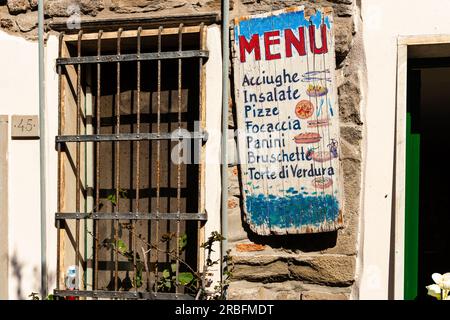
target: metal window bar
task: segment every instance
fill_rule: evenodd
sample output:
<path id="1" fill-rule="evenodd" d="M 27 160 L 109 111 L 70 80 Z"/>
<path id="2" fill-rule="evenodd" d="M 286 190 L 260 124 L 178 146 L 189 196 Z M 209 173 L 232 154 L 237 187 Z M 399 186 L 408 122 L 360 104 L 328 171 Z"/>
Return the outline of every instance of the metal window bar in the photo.
<path id="1" fill-rule="evenodd" d="M 63 82 L 62 67 L 58 66 L 57 70 L 58 74 L 58 80 L 60 91 L 59 89 L 58 96 L 58 135 L 62 135 L 62 119 L 64 116 L 64 112 L 63 95 L 61 94 L 63 87 Z M 57 193 L 57 210 L 61 212 L 62 175 L 62 155 L 61 144 L 57 144 L 58 160 L 58 169 L 57 186 L 58 184 Z M 61 258 L 61 225 L 65 221 L 56 221 L 57 233 L 57 264 L 56 285 L 56 289 L 59 290 L 60 288 L 60 280 L 61 276 L 60 272 Z M 63 41 L 64 33 L 62 32 L 59 37 L 59 56 L 63 55 L 62 54 Z"/>
<path id="2" fill-rule="evenodd" d="M 77 85 L 76 120 L 76 134 L 80 136 L 81 130 L 80 131 L 81 124 L 81 89 L 81 66 L 80 63 L 77 67 Z M 81 187 L 80 174 L 80 142 L 76 142 L 76 211 L 80 213 L 80 191 Z M 76 221 L 76 244 L 75 261 L 75 265 L 78 269 L 80 264 L 79 259 L 78 249 L 80 245 L 80 221 L 78 218 Z M 81 43 L 83 32 L 84 31 L 80 30 L 78 35 L 77 50 L 77 56 L 81 58 Z"/>
<path id="3" fill-rule="evenodd" d="M 139 198 L 140 176 L 140 141 L 137 141 L 136 156 L 136 188 L 135 213 L 138 214 L 139 210 Z M 137 87 L 137 126 L 136 130 L 138 135 L 140 134 L 140 106 L 141 74 L 141 61 L 137 61 L 137 81 L 136 79 Z M 132 248 L 136 248 L 136 221 L 131 219 L 132 227 L 133 232 L 129 235 L 132 237 Z M 142 28 L 139 26 L 137 36 L 137 55 L 139 59 L 141 52 L 141 36 Z M 137 261 L 136 250 L 133 250 L 133 263 L 134 275 L 137 271 Z M 137 286 L 135 286 L 135 290 L 137 293 Z"/>
<path id="4" fill-rule="evenodd" d="M 57 212 L 55 215 L 55 221 L 61 221 L 75 219 L 109 220 L 157 220 L 161 219 L 168 220 L 192 220 L 207 221 L 207 213 L 184 213 L 180 212 L 172 213 L 165 213 L 155 212 L 151 213 L 145 212 L 128 212 L 94 213 L 64 212 Z"/>
<path id="5" fill-rule="evenodd" d="M 200 139 L 206 141 L 208 137 L 207 132 L 192 132 L 189 136 L 181 134 L 175 133 L 130 133 L 108 134 L 84 135 L 71 135 L 57 136 L 55 139 L 56 143 L 69 142 L 90 142 L 113 141 L 134 141 L 155 140 L 186 139 Z"/>
<path id="6" fill-rule="evenodd" d="M 181 110 L 182 88 L 182 60 L 178 58 L 178 130 L 181 130 Z M 181 210 L 180 206 L 181 198 L 181 162 L 179 162 L 177 166 L 177 214 L 179 215 Z M 177 258 L 176 263 L 176 293 L 179 294 L 179 261 Z M 182 53 L 182 38 L 183 24 L 180 24 L 179 29 L 179 38 L 178 42 L 179 46 L 179 52 Z M 178 218 L 176 222 L 177 228 L 176 238 L 179 239 L 180 235 L 180 219 Z M 180 252 L 179 241 L 176 241 L 176 253 L 178 258 Z M 181 145 L 179 142 L 178 147 L 178 156 L 181 152 Z"/>
<path id="7" fill-rule="evenodd" d="M 115 159 L 115 199 L 114 212 L 118 213 L 120 205 L 120 145 L 119 141 L 115 141 L 115 147 L 113 152 Z M 117 62 L 116 66 L 117 70 L 116 81 L 117 81 L 116 102 L 116 108 L 115 112 L 116 118 L 116 125 L 115 134 L 118 135 L 120 134 L 120 104 L 121 96 L 120 92 L 121 88 L 121 78 L 120 80 L 121 72 L 121 63 Z M 118 263 L 119 259 L 118 255 L 119 251 L 118 252 L 117 247 L 114 251 L 115 268 L 114 273 L 114 291 L 118 291 Z M 114 237 L 115 244 L 116 248 L 118 243 L 119 237 L 119 221 L 117 218 L 114 222 Z M 123 30 L 122 28 L 119 28 L 117 38 L 117 56 L 121 56 L 121 34 Z"/>
<path id="8" fill-rule="evenodd" d="M 157 78 L 157 135 L 160 136 L 161 132 L 161 60 L 158 60 Z M 159 139 L 157 142 L 157 187 L 156 192 L 157 196 L 156 203 L 156 212 L 159 213 L 160 211 L 160 192 L 161 172 L 160 168 L 161 164 L 160 162 L 161 150 L 161 145 Z M 159 26 L 158 31 L 158 55 L 162 54 L 161 53 L 162 39 L 162 34 L 163 28 Z M 158 275 L 159 273 L 158 267 L 159 263 L 159 255 L 158 251 L 159 247 L 159 243 L 157 243 L 156 248 L 156 255 L 155 274 Z M 159 230 L 160 224 L 158 218 L 156 221 L 156 239 L 160 238 L 159 237 Z M 154 287 L 156 293 L 158 290 L 157 281 L 155 279 Z"/>
<path id="9" fill-rule="evenodd" d="M 102 29 L 97 34 L 97 56 L 87 56 L 82 54 L 83 30 L 78 31 L 76 45 L 76 57 L 70 57 L 69 50 L 64 41 L 64 34 L 60 33 L 60 44 L 59 57 L 56 63 L 59 76 L 59 125 L 56 140 L 58 155 L 58 211 L 55 215 L 57 230 L 57 286 L 54 292 L 56 296 L 71 296 L 97 298 L 156 299 L 191 299 L 190 295 L 180 293 L 179 273 L 180 263 L 176 258 L 176 284 L 174 293 L 158 292 L 159 262 L 159 232 L 161 220 L 176 222 L 176 256 L 180 256 L 181 221 L 197 221 L 197 232 L 198 240 L 203 239 L 201 232 L 203 224 L 208 218 L 204 210 L 203 191 L 204 174 L 203 170 L 204 148 L 199 149 L 201 154 L 194 156 L 201 160 L 198 166 L 199 173 L 199 187 L 198 212 L 190 213 L 183 213 L 181 207 L 181 163 L 176 164 L 176 212 L 161 212 L 161 140 L 186 139 L 193 139 L 200 144 L 208 139 L 207 132 L 193 133 L 189 137 L 162 132 L 161 124 L 162 62 L 168 60 L 177 59 L 177 118 L 178 130 L 182 130 L 183 72 L 183 61 L 187 58 L 197 58 L 199 63 L 199 111 L 198 115 L 203 131 L 205 118 L 204 101 L 204 63 L 208 56 L 205 43 L 206 29 L 203 24 L 199 27 L 199 50 L 183 50 L 183 41 L 184 27 L 181 23 L 178 29 L 178 52 L 162 51 L 162 38 L 166 31 L 160 26 L 157 32 L 157 52 L 142 53 L 142 33 L 146 31 L 139 27 L 136 33 L 136 54 L 121 54 L 121 28 L 117 32 L 117 53 L 114 57 L 110 55 L 102 55 Z M 119 291 L 119 258 L 117 249 L 113 252 L 114 270 L 114 290 L 99 290 L 99 222 L 104 220 L 113 222 L 114 245 L 117 246 L 119 238 L 119 220 L 129 220 L 131 225 L 129 240 L 133 249 L 132 261 L 134 275 L 137 271 L 136 222 L 141 221 L 148 221 L 150 230 L 155 230 L 156 245 L 147 245 L 148 259 L 144 258 L 148 274 L 147 260 L 151 260 L 152 250 L 156 250 L 153 278 L 147 275 L 147 292 L 138 291 L 137 285 L 130 291 Z M 62 273 L 64 265 L 64 236 L 69 238 L 66 220 L 75 219 L 76 227 L 74 244 L 75 266 L 86 271 L 87 262 L 80 259 L 80 222 L 91 218 L 94 222 L 93 231 L 94 245 L 93 256 L 93 290 L 64 290 Z M 141 131 L 141 62 L 157 59 L 157 108 L 156 133 Z M 151 141 L 156 140 L 156 212 L 142 212 L 139 204 L 141 183 L 140 174 L 141 165 L 140 160 L 141 142 L 146 140 Z M 120 202 L 120 141 L 136 142 L 136 160 L 135 199 L 134 212 L 121 212 Z M 121 133 L 121 72 L 122 63 L 131 61 L 136 62 L 136 133 Z M 97 65 L 96 116 L 96 124 L 95 135 L 81 134 L 81 126 L 84 121 L 82 107 L 82 67 L 85 64 Z M 114 134 L 101 134 L 102 65 L 106 62 L 116 62 L 116 85 L 114 119 Z M 114 188 L 115 202 L 112 212 L 100 212 L 101 199 L 100 182 L 100 145 L 103 141 L 113 143 L 114 179 Z M 81 178 L 81 143 L 93 142 L 95 149 L 95 205 L 92 213 L 81 212 L 81 196 L 87 192 Z M 76 135 L 66 135 L 65 91 L 74 79 L 76 73 Z M 65 211 L 64 180 L 65 167 L 67 162 L 73 167 L 76 183 L 75 212 Z M 76 161 L 74 169 L 67 152 L 68 144 L 74 142 L 76 147 Z M 198 256 L 202 257 L 199 247 L 200 241 L 197 246 Z M 201 270 L 200 258 L 197 262 L 197 269 Z M 149 230 L 148 242 L 153 242 Z M 91 39 L 93 34 L 86 34 L 87 38 Z M 180 155 L 181 142 L 177 148 Z M 152 229 L 152 219 L 156 222 Z M 68 71 L 71 66 L 76 68 Z"/>
<path id="10" fill-rule="evenodd" d="M 106 63 L 134 61 L 144 61 L 166 59 L 177 59 L 196 58 L 201 57 L 208 58 L 208 52 L 204 50 L 189 50 L 191 51 L 186 51 L 151 53 L 131 54 L 127 54 L 107 55 L 98 57 L 96 56 L 74 57 L 70 58 L 61 58 L 57 59 L 57 65 L 76 65 L 85 64 L 102 63 Z"/>
<path id="11" fill-rule="evenodd" d="M 101 67 L 100 63 L 97 63 L 97 84 L 96 107 L 96 132 L 98 136 L 100 133 L 100 122 L 101 92 Z M 95 202 L 95 210 L 93 211 L 98 211 L 100 206 L 100 183 L 99 185 L 100 177 L 100 146 L 95 142 L 96 158 L 96 172 L 95 187 L 96 191 Z M 98 264 L 99 238 L 98 222 L 94 221 L 95 242 L 94 259 L 94 290 L 98 290 Z M 101 41 L 103 33 L 101 29 L 98 33 L 97 48 L 97 56 L 100 57 L 101 55 Z"/>
<path id="12" fill-rule="evenodd" d="M 205 182 L 204 157 L 203 159 L 204 154 L 200 151 L 199 168 L 199 175 L 200 179 L 199 188 L 199 207 L 201 211 L 204 211 L 204 190 Z M 206 101 L 205 85 L 205 71 L 203 67 L 204 63 L 204 58 L 200 57 L 199 60 L 199 83 L 200 88 L 199 93 L 199 101 L 201 105 L 205 105 Z M 199 128 L 200 132 L 204 132 L 206 125 L 206 108 L 199 108 L 199 112 L 200 126 Z M 203 22 L 200 26 L 200 50 L 206 50 L 206 28 L 204 28 Z M 204 270 L 204 263 L 203 262 L 205 258 L 203 254 L 204 252 L 202 250 L 198 260 L 198 268 L 202 273 Z M 197 242 L 200 243 L 206 242 L 201 231 L 198 235 L 198 239 Z M 205 291 L 205 275 L 203 275 L 202 290 Z M 202 222 L 198 221 L 197 225 L 197 229 L 200 230 L 202 229 Z M 198 147 L 200 141 L 196 142 Z"/>

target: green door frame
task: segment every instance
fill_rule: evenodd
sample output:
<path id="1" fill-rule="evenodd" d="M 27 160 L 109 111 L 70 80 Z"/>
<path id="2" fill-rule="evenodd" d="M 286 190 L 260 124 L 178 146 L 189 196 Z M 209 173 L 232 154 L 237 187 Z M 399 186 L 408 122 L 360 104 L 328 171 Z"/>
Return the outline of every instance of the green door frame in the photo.
<path id="1" fill-rule="evenodd" d="M 408 112 L 407 117 L 406 150 L 405 209 L 405 237 L 404 260 L 404 300 L 412 300 L 416 298 L 418 293 L 418 258 L 419 252 L 418 248 L 419 240 L 419 195 L 420 173 L 420 133 L 417 133 L 412 130 L 412 119 L 414 115 Z"/>
<path id="2" fill-rule="evenodd" d="M 420 200 L 420 146 L 421 142 L 420 129 L 421 86 L 421 70 L 413 68 L 415 64 L 408 58 L 407 89 L 406 145 L 405 192 L 405 231 L 404 254 L 404 300 L 412 300 L 416 298 L 418 294 L 419 245 L 419 222 Z"/>

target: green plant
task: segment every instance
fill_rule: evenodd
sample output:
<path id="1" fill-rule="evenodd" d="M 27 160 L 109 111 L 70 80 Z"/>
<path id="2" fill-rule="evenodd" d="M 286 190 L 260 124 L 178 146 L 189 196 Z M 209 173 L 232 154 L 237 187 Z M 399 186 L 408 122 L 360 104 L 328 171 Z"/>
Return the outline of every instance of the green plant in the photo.
<path id="1" fill-rule="evenodd" d="M 232 273 L 234 267 L 232 262 L 232 258 L 230 254 L 231 250 L 227 250 L 226 255 L 224 255 L 222 261 L 223 265 L 222 272 L 222 278 L 220 282 L 213 287 L 213 290 L 207 290 L 206 286 L 208 282 L 204 279 L 206 274 L 208 269 L 213 266 L 219 264 L 220 259 L 212 260 L 211 257 L 212 252 L 214 252 L 213 247 L 215 243 L 221 244 L 226 238 L 222 236 L 219 232 L 213 231 L 206 242 L 200 246 L 205 249 L 207 253 L 205 264 L 204 268 L 206 272 L 204 272 L 202 280 L 202 286 L 199 292 L 199 298 L 203 299 L 207 299 L 222 300 L 226 298 L 226 290 L 228 289 L 230 280 Z"/>
<path id="2" fill-rule="evenodd" d="M 27 297 L 32 298 L 29 300 L 41 300 L 41 299 L 38 293 L 33 292 Z M 44 300 L 55 300 L 55 297 L 51 294 L 47 296 L 46 296 Z"/>
<path id="3" fill-rule="evenodd" d="M 140 256 L 138 252 L 134 253 L 130 248 L 129 250 L 124 240 L 120 239 L 115 240 L 110 238 L 105 238 L 102 243 L 103 247 L 117 251 L 120 255 L 126 258 L 130 262 L 134 263 L 134 255 L 136 255 L 136 262 L 133 267 L 136 269 L 136 273 L 134 275 L 131 287 L 127 285 L 125 281 L 123 285 L 124 289 L 130 289 L 132 287 L 140 288 L 143 284 L 142 279 L 142 275 L 144 267 L 144 263 L 141 260 Z M 124 224 L 119 224 L 122 225 Z"/>
<path id="4" fill-rule="evenodd" d="M 178 272 L 178 277 L 176 272 L 182 259 L 182 255 L 186 248 L 187 244 L 187 235 L 183 234 L 178 240 L 178 255 L 175 250 L 170 251 L 171 260 L 162 271 L 162 277 L 157 283 L 158 289 L 165 291 L 170 291 L 174 287 L 180 285 L 187 287 L 188 290 L 193 290 L 196 284 L 195 280 L 196 272 L 193 270 L 182 272 Z M 169 242 L 175 237 L 175 233 L 169 233 L 162 236 L 161 242 Z"/>
<path id="5" fill-rule="evenodd" d="M 120 228 L 129 230 L 130 236 L 134 236 L 140 241 L 144 261 L 141 261 L 139 253 L 128 249 L 123 239 L 105 239 L 102 244 L 106 247 L 116 251 L 130 262 L 136 261 L 134 267 L 136 271 L 133 278 L 132 287 L 138 288 L 142 286 L 142 275 L 144 267 L 147 273 L 147 278 L 150 278 L 146 256 L 149 251 L 153 250 L 166 255 L 170 258 L 161 273 L 161 277 L 155 281 L 155 289 L 164 292 L 170 292 L 179 286 L 183 286 L 187 292 L 194 293 L 197 299 L 225 299 L 230 277 L 231 277 L 233 268 L 232 260 L 229 249 L 223 259 L 222 278 L 220 282 L 210 289 L 211 282 L 206 277 L 211 267 L 220 263 L 220 258 L 215 260 L 211 260 L 214 244 L 217 243 L 220 245 L 225 239 L 219 232 L 215 231 L 211 233 L 206 242 L 200 246 L 206 250 L 206 258 L 202 274 L 196 271 L 182 258 L 188 243 L 188 238 L 186 234 L 181 235 L 178 240 L 178 249 L 170 249 L 169 243 L 175 238 L 176 234 L 172 232 L 164 233 L 156 244 L 148 243 L 141 235 L 136 233 L 131 223 L 119 223 Z M 107 198 L 113 207 L 117 206 L 117 201 L 116 194 L 110 194 Z M 119 198 L 127 198 L 127 191 L 119 189 Z M 124 285 L 122 280 L 122 287 L 126 290 L 132 288 Z M 166 246 L 165 251 L 159 248 Z"/>
<path id="6" fill-rule="evenodd" d="M 118 224 L 120 237 L 125 229 L 129 231 L 129 236 L 139 240 L 142 256 L 136 251 L 138 247 L 136 242 L 134 250 L 129 248 L 123 238 L 106 238 L 101 241 L 95 237 L 93 233 L 88 231 L 89 234 L 105 248 L 113 251 L 125 258 L 131 263 L 133 263 L 134 271 L 132 279 L 129 278 L 129 273 L 127 270 L 126 277 L 122 280 L 118 280 L 120 288 L 127 291 L 133 288 L 140 288 L 143 284 L 143 273 L 145 268 L 147 275 L 147 282 L 150 277 L 150 273 L 147 261 L 147 254 L 153 250 L 158 254 L 166 255 L 169 258 L 162 271 L 160 277 L 156 279 L 153 290 L 157 290 L 161 292 L 172 292 L 176 287 L 183 286 L 186 292 L 195 295 L 195 299 L 202 299 L 206 300 L 217 299 L 225 299 L 226 295 L 226 291 L 229 285 L 229 280 L 232 274 L 233 264 L 229 249 L 222 260 L 223 265 L 221 281 L 211 289 L 212 281 L 206 277 L 210 274 L 210 268 L 220 263 L 221 258 L 214 260 L 212 258 L 214 244 L 218 243 L 219 246 L 226 239 L 219 232 L 215 231 L 211 233 L 206 242 L 201 245 L 201 248 L 205 249 L 206 257 L 203 271 L 199 272 L 193 269 L 183 258 L 186 249 L 188 244 L 188 237 L 185 233 L 178 238 L 177 248 L 170 248 L 170 242 L 176 238 L 176 234 L 173 232 L 164 233 L 156 243 L 150 243 L 139 234 L 137 234 L 133 223 L 127 222 L 123 222 Z M 115 193 L 106 197 L 113 207 L 116 207 L 118 200 Z M 119 188 L 119 198 L 127 198 L 127 192 Z M 114 285 L 112 281 L 108 286 L 112 291 Z M 98 210 L 104 205 L 101 201 Z"/>
<path id="7" fill-rule="evenodd" d="M 157 244 L 148 243 L 141 235 L 137 235 L 129 223 L 121 223 L 120 227 L 129 229 L 131 234 L 135 236 L 142 244 L 141 248 L 144 259 L 142 262 L 140 256 L 136 251 L 136 273 L 133 278 L 132 286 L 128 287 L 124 287 L 125 281 L 121 281 L 123 290 L 128 290 L 132 287 L 142 287 L 142 273 L 145 267 L 149 278 L 149 271 L 145 257 L 150 250 L 154 250 L 170 257 L 170 259 L 161 273 L 161 277 L 155 281 L 156 289 L 161 292 L 171 292 L 175 287 L 182 286 L 189 292 L 195 295 L 196 299 L 202 299 L 206 300 L 217 299 L 225 299 L 228 286 L 233 269 L 233 265 L 229 249 L 223 259 L 222 280 L 210 290 L 211 282 L 205 277 L 210 273 L 209 270 L 212 266 L 219 264 L 221 259 L 211 260 L 214 244 L 222 242 L 225 238 L 216 231 L 212 233 L 206 242 L 200 246 L 206 250 L 206 258 L 203 272 L 195 271 L 182 257 L 188 243 L 187 235 L 183 234 L 178 240 L 178 255 L 175 249 L 161 249 L 165 243 L 169 242 L 175 238 L 175 233 L 167 233 L 162 235 Z M 110 249 L 127 258 L 129 262 L 133 262 L 134 251 L 128 249 L 125 243 L 122 239 L 118 239 L 117 242 L 112 239 L 108 238 L 102 241 L 103 246 Z M 144 247 L 151 248 L 145 252 Z M 183 270 L 178 272 L 178 278 L 176 270 Z"/>

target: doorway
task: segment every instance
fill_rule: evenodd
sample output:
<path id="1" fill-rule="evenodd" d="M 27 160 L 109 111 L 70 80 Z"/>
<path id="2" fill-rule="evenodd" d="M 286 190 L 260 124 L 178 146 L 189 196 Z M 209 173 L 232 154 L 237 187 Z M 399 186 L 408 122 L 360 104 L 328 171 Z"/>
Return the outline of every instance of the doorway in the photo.
<path id="1" fill-rule="evenodd" d="M 418 300 L 435 299 L 427 296 L 426 286 L 432 283 L 431 275 L 436 272 L 443 274 L 450 271 L 450 241 L 447 228 L 450 223 L 450 215 L 448 211 L 448 202 L 450 194 L 450 171 L 446 167 L 445 153 L 450 144 L 448 131 L 450 115 L 450 58 L 443 57 L 419 58 L 412 58 L 408 53 L 406 139 L 405 220 L 404 298 L 410 300 L 414 299 Z"/>

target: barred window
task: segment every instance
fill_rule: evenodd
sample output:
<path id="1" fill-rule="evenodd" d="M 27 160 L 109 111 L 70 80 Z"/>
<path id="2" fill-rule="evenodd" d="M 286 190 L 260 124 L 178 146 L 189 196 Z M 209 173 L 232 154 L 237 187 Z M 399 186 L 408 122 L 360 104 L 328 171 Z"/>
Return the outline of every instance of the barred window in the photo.
<path id="1" fill-rule="evenodd" d="M 161 27 L 154 29 L 139 28 L 132 30 L 102 31 L 60 35 L 60 49 L 57 67 L 59 78 L 59 126 L 56 146 L 58 153 L 58 211 L 56 215 L 57 237 L 57 288 L 54 295 L 95 298 L 168 299 L 191 298 L 195 291 L 195 286 L 186 275 L 201 270 L 203 258 L 198 244 L 204 242 L 202 229 L 206 220 L 204 205 L 204 142 L 207 138 L 205 127 L 205 91 L 204 64 L 208 57 L 205 26 L 181 26 L 175 28 Z M 71 267 L 74 275 L 70 277 Z"/>

